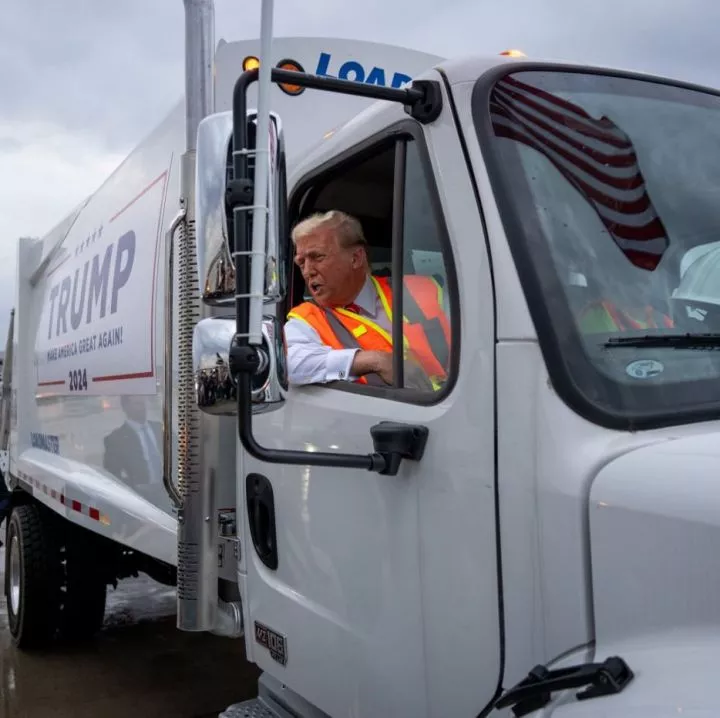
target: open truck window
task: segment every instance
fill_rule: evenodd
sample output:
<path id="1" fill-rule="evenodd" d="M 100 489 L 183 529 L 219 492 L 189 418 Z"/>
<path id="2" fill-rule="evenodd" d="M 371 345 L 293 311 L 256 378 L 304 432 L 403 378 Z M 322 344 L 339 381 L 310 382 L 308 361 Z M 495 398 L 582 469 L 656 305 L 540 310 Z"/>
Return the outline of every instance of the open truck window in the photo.
<path id="1" fill-rule="evenodd" d="M 720 413 L 720 359 L 714 340 L 678 345 L 677 335 L 720 333 L 720 268 L 714 250 L 720 234 L 718 146 L 720 139 L 720 98 L 707 92 L 620 75 L 538 70 L 499 74 L 479 81 L 474 91 L 474 117 L 507 234 L 553 383 L 562 396 L 583 415 L 602 424 L 619 427 L 659 425 L 668 422 L 703 420 Z"/>
<path id="2" fill-rule="evenodd" d="M 393 276 L 396 272 L 402 276 L 404 321 L 402 325 L 404 347 L 401 377 L 394 376 L 392 387 L 371 376 L 367 382 L 329 382 L 333 388 L 374 393 L 390 398 L 421 402 L 436 401 L 447 393 L 453 373 L 453 325 L 456 321 L 457 303 L 452 299 L 455 289 L 447 238 L 421 136 L 404 135 L 387 138 L 343 157 L 338 165 L 328 168 L 305 183 L 298 193 L 305 201 L 293 218 L 293 224 L 315 213 L 338 209 L 353 216 L 361 223 L 367 243 L 372 287 L 377 296 L 377 315 L 368 319 L 363 313 L 358 321 L 359 343 L 373 331 L 382 337 L 381 343 L 393 352 L 393 316 L 392 308 Z M 311 298 L 299 269 L 293 264 L 291 300 L 288 305 L 288 311 Z"/>

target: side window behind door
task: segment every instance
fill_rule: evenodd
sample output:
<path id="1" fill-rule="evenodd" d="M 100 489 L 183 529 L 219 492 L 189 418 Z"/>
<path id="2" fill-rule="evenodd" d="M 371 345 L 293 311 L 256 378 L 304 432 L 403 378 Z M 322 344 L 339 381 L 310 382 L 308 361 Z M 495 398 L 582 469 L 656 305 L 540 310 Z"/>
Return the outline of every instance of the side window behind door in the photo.
<path id="1" fill-rule="evenodd" d="M 427 170 L 423 163 L 417 141 L 406 142 L 402 246 L 403 250 L 402 269 L 404 280 L 403 305 L 405 342 L 407 347 L 404 364 L 404 388 L 418 388 L 418 377 L 427 376 L 431 382 L 431 387 L 423 386 L 427 391 L 439 391 L 447 381 L 450 371 L 451 328 L 452 318 L 449 299 L 447 250 L 443 246 L 436 199 L 430 191 Z"/>

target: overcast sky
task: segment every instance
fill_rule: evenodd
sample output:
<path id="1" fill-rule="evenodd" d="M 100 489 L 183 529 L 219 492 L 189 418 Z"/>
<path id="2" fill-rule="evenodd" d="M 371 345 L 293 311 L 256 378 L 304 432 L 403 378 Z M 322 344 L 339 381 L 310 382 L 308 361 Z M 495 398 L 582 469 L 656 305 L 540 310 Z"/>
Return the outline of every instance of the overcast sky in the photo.
<path id="1" fill-rule="evenodd" d="M 0 237 L 0 349 L 4 349 L 8 313 L 14 297 L 15 242 L 21 235 L 42 236 L 98 185 L 181 97 L 183 85 L 183 2 L 178 0 L 24 0 L 20 3 L 4 2 L 0 17 L 0 215 L 3 221 Z M 367 0 L 350 3 L 337 0 L 275 0 L 275 35 L 324 35 L 395 43 L 445 56 L 476 52 L 496 53 L 509 47 L 521 48 L 530 55 L 609 64 L 667 74 L 687 80 L 720 85 L 716 41 L 720 17 L 719 0 L 606 0 L 597 3 L 574 0 L 446 0 L 440 3 L 423 0 Z M 258 36 L 260 0 L 216 0 L 216 39 L 232 40 Z"/>

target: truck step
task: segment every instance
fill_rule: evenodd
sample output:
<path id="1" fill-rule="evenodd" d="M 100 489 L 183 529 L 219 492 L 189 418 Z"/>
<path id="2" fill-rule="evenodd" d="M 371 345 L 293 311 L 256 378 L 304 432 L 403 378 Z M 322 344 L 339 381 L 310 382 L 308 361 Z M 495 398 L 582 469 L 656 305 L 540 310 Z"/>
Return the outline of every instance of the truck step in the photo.
<path id="1" fill-rule="evenodd" d="M 229 706 L 223 713 L 219 714 L 218 718 L 293 718 L 290 714 L 283 710 L 277 705 L 271 705 L 260 697 Z"/>

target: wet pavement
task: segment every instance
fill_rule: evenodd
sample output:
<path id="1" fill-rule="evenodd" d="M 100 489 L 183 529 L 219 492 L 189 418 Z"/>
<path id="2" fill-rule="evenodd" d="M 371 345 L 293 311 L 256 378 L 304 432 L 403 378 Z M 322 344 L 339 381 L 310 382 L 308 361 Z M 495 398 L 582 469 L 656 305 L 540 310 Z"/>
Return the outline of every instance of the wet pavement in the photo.
<path id="1" fill-rule="evenodd" d="M 202 718 L 215 716 L 230 704 L 256 696 L 258 669 L 244 660 L 244 639 L 225 639 L 207 634 L 192 634 L 179 631 L 175 626 L 175 591 L 142 576 L 120 582 L 116 590 L 109 588 L 104 629 L 93 642 L 84 646 L 43 653 L 22 653 L 12 647 L 8 630 L 4 594 L 0 599 L 0 718 L 161 718 Z M 0 587 L 4 586 L 4 549 L 0 549 Z"/>

